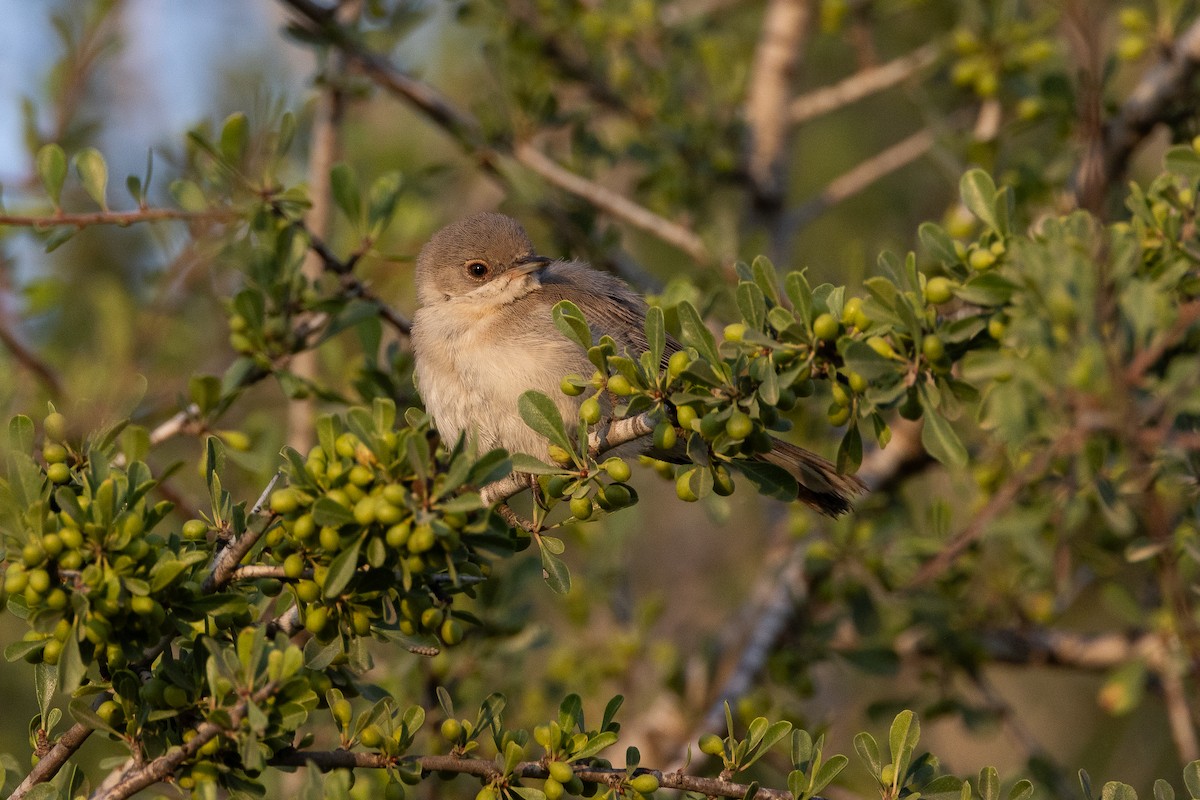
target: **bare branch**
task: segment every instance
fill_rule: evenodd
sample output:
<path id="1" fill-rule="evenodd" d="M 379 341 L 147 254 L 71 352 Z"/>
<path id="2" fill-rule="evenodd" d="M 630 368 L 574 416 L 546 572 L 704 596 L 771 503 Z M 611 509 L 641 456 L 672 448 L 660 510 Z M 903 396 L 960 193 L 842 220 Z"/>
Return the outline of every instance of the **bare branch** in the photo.
<path id="1" fill-rule="evenodd" d="M 942 49 L 934 44 L 928 44 L 884 64 L 864 69 L 838 82 L 797 97 L 788 106 L 788 121 L 792 124 L 799 124 L 841 108 L 883 90 L 903 82 L 915 74 L 937 62 Z"/>
<path id="2" fill-rule="evenodd" d="M 615 191 L 570 171 L 556 163 L 531 144 L 523 142 L 514 148 L 513 155 L 516 160 L 552 184 L 586 200 L 603 211 L 678 248 L 699 263 L 709 263 L 713 259 L 702 239 L 688 228 L 658 215 Z"/>
<path id="3" fill-rule="evenodd" d="M 8 800 L 22 800 L 34 786 L 51 779 L 88 738 L 95 730 L 81 723 L 77 723 L 62 734 L 46 754 L 41 757 L 21 783 L 16 788 Z"/>
<path id="4" fill-rule="evenodd" d="M 322 770 L 364 768 L 385 768 L 403 762 L 419 765 L 423 773 L 442 772 L 474 776 L 487 781 L 500 780 L 503 776 L 495 761 L 446 755 L 411 756 L 396 758 L 376 753 L 355 752 L 346 750 L 318 751 L 289 750 L 278 753 L 268 761 L 271 765 L 296 767 L 312 765 Z M 652 774 L 658 779 L 660 787 L 698 793 L 711 797 L 742 798 L 749 786 L 720 778 L 708 778 L 685 775 L 680 772 L 665 772 L 638 767 L 632 775 Z M 598 768 L 586 766 L 574 766 L 575 773 L 581 780 L 615 788 L 625 783 L 628 774 L 624 768 Z M 511 773 L 515 777 L 525 779 L 544 779 L 550 776 L 548 770 L 542 762 L 519 762 Z M 760 788 L 755 796 L 772 800 L 790 800 L 792 794 L 785 790 Z"/>

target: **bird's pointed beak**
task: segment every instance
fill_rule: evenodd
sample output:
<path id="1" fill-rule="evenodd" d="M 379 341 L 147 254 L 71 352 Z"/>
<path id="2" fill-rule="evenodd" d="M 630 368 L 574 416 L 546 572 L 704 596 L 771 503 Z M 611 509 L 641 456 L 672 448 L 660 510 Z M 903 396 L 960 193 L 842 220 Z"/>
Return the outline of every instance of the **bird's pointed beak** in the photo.
<path id="1" fill-rule="evenodd" d="M 514 266 L 507 271 L 511 276 L 516 277 L 536 272 L 552 262 L 554 259 L 548 257 L 535 255 L 527 255 L 515 262 Z"/>

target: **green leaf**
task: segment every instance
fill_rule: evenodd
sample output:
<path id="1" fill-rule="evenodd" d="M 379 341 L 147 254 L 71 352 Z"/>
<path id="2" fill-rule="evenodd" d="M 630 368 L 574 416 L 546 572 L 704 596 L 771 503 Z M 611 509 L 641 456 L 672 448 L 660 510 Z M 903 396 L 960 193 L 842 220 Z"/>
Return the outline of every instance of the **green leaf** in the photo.
<path id="1" fill-rule="evenodd" d="M 934 408 L 925 387 L 922 386 L 920 394 L 922 404 L 925 410 L 925 421 L 921 437 L 923 446 L 930 455 L 948 467 L 961 468 L 966 465 L 968 458 L 966 449 L 948 421 Z"/>
<path id="2" fill-rule="evenodd" d="M 651 357 L 651 362 L 656 368 L 661 364 L 665 348 L 665 319 L 663 309 L 658 306 L 652 306 L 648 309 L 645 324 L 645 332 Z"/>
<path id="3" fill-rule="evenodd" d="M 918 229 L 918 236 L 921 243 L 933 258 L 944 264 L 952 264 L 957 263 L 959 259 L 952 239 L 944 229 L 932 222 L 923 222 Z"/>
<path id="4" fill-rule="evenodd" d="M 370 235 L 375 239 L 389 225 L 393 217 L 398 200 L 404 184 L 402 175 L 398 172 L 390 172 L 382 175 L 374 181 L 368 193 L 368 223 Z"/>
<path id="5" fill-rule="evenodd" d="M 567 471 L 563 467 L 548 464 L 528 454 L 516 453 L 511 456 L 512 471 L 537 475 L 552 475 L 563 474 Z"/>
<path id="6" fill-rule="evenodd" d="M 1026 800 L 1034 794 L 1034 786 L 1029 780 L 1023 779 L 1016 782 L 1010 790 L 1008 796 L 1008 800 Z"/>
<path id="7" fill-rule="evenodd" d="M 813 307 L 814 309 L 812 290 L 803 272 L 794 271 L 787 274 L 785 278 L 785 290 L 788 297 L 791 301 L 796 314 L 804 325 L 811 326 L 814 316 Z"/>
<path id="8" fill-rule="evenodd" d="M 604 731 L 588 739 L 586 744 L 580 750 L 573 753 L 570 759 L 572 761 L 585 758 L 589 758 L 597 754 L 618 741 L 618 734 L 613 731 Z"/>
<path id="9" fill-rule="evenodd" d="M 1169 171 L 1184 176 L 1188 182 L 1193 184 L 1200 179 L 1200 156 L 1193 147 L 1186 145 L 1178 145 L 1168 149 L 1164 158 L 1164 167 Z"/>
<path id="10" fill-rule="evenodd" d="M 792 501 L 796 499 L 799 488 L 795 478 L 783 468 L 766 462 L 743 460 L 733 460 L 728 464 L 744 475 L 753 484 L 760 494 L 784 501 Z"/>
<path id="11" fill-rule="evenodd" d="M 959 800 L 964 782 L 952 775 L 944 775 L 937 777 L 921 788 L 920 797 L 924 800 Z"/>
<path id="12" fill-rule="evenodd" d="M 35 690 L 39 712 L 45 720 L 48 715 L 52 698 L 57 686 L 58 672 L 55 667 L 40 662 L 34 667 L 35 677 Z M 74 629 L 70 634 L 74 636 Z"/>
<path id="13" fill-rule="evenodd" d="M 317 499 L 313 506 L 313 518 L 317 525 L 338 527 L 355 522 L 352 511 L 328 497 L 323 496 Z"/>
<path id="14" fill-rule="evenodd" d="M 841 754 L 836 754 L 820 767 L 813 781 L 811 792 L 814 794 L 818 793 L 831 783 L 846 767 L 849 763 L 849 758 Z"/>
<path id="15" fill-rule="evenodd" d="M 736 300 L 740 314 L 747 325 L 756 330 L 761 330 L 766 320 L 767 311 L 765 299 L 763 292 L 755 283 L 743 282 L 738 285 L 736 292 Z"/>
<path id="16" fill-rule="evenodd" d="M 1185 786 L 1190 796 L 1191 800 L 1200 800 L 1200 760 L 1194 760 L 1185 766 L 1182 773 Z"/>
<path id="17" fill-rule="evenodd" d="M 106 190 L 108 176 L 106 163 L 102 155 L 94 148 L 86 148 L 75 155 L 74 161 L 77 173 L 86 192 L 103 210 L 107 211 Z"/>
<path id="18" fill-rule="evenodd" d="M 568 300 L 561 300 L 552 309 L 552 318 L 556 326 L 563 335 L 581 347 L 586 350 L 593 346 L 593 338 L 587 322 L 577 305 Z"/>
<path id="19" fill-rule="evenodd" d="M 67 162 L 63 148 L 56 143 L 48 143 L 41 147 L 36 156 L 36 169 L 41 180 L 56 209 L 60 207 L 61 192 L 67 172 Z"/>
<path id="20" fill-rule="evenodd" d="M 994 181 L 988 173 L 981 169 L 975 168 L 964 174 L 960 181 L 960 194 L 964 204 L 977 218 L 994 231 L 1000 232 L 1000 226 L 995 214 L 996 188 Z"/>
<path id="21" fill-rule="evenodd" d="M 64 642 L 58 665 L 58 689 L 65 694 L 73 694 L 81 684 L 86 674 L 88 665 L 83 661 L 77 636 L 72 632 Z"/>
<path id="22" fill-rule="evenodd" d="M 911 754 L 919 738 L 920 726 L 912 711 L 906 709 L 898 714 L 895 718 L 889 732 L 889 744 L 892 761 L 896 766 L 897 772 L 902 772 L 906 765 L 907 756 Z"/>
<path id="23" fill-rule="evenodd" d="M 571 451 L 573 446 L 566 432 L 563 421 L 556 405 L 545 395 L 535 390 L 528 390 L 521 395 L 518 401 L 518 409 L 521 417 L 528 426 L 554 444 Z"/>
<path id="24" fill-rule="evenodd" d="M 865 764 L 872 775 L 878 776 L 882 768 L 882 764 L 877 743 L 874 738 L 868 732 L 861 732 L 854 737 L 854 746 L 856 751 Z"/>
<path id="25" fill-rule="evenodd" d="M 340 210 L 353 225 L 357 226 L 362 224 L 362 202 L 357 180 L 351 168 L 346 163 L 339 163 L 332 168 L 330 175 L 331 189 L 334 200 Z"/>
<path id="26" fill-rule="evenodd" d="M 1133 787 L 1127 784 L 1115 781 L 1111 781 L 1104 784 L 1101 793 L 1101 800 L 1137 800 L 1137 795 Z"/>
<path id="27" fill-rule="evenodd" d="M 114 734 L 119 738 L 123 733 L 117 731 L 102 719 L 91 706 L 91 702 L 85 698 L 73 698 L 68 705 L 68 711 L 75 720 L 95 730 L 99 730 Z"/>
<path id="28" fill-rule="evenodd" d="M 504 449 L 494 449 L 484 454 L 471 466 L 467 478 L 468 482 L 476 486 L 481 486 L 492 482 L 504 477 L 513 471 L 513 461 Z"/>
<path id="29" fill-rule="evenodd" d="M 683 301 L 676 308 L 681 330 L 681 336 L 683 343 L 696 349 L 701 357 L 714 364 L 721 364 L 721 359 L 717 350 L 714 337 L 705 325 L 699 314 L 691 303 Z"/>
<path id="30" fill-rule="evenodd" d="M 359 536 L 355 538 L 350 545 L 342 549 L 330 562 L 323 593 L 325 599 L 332 599 L 339 596 L 354 575 L 358 565 L 358 557 L 363 537 Z"/>
<path id="31" fill-rule="evenodd" d="M 999 800 L 1000 789 L 999 776 L 996 768 L 991 765 L 980 770 L 978 780 L 978 790 L 982 800 Z"/>
<path id="32" fill-rule="evenodd" d="M 750 766 L 765 755 L 776 744 L 788 735 L 792 729 L 792 724 L 784 719 L 773 723 L 762 733 L 761 740 L 753 756 L 741 766 L 744 768 Z"/>
<path id="33" fill-rule="evenodd" d="M 223 124 L 219 139 L 219 149 L 226 162 L 233 165 L 241 161 L 247 145 L 249 125 L 246 114 L 242 112 L 235 112 L 227 117 Z"/>
<path id="34" fill-rule="evenodd" d="M 558 594 L 565 594 L 569 592 L 571 584 L 570 572 L 565 562 L 543 547 L 541 551 L 541 557 L 543 572 L 543 578 L 551 590 Z"/>
<path id="35" fill-rule="evenodd" d="M 862 463 L 863 455 L 863 445 L 861 433 L 856 420 L 852 420 L 839 445 L 836 458 L 837 471 L 844 473 L 854 473 Z"/>
<path id="36" fill-rule="evenodd" d="M 754 282 L 766 298 L 770 299 L 772 305 L 779 305 L 780 301 L 778 290 L 778 276 L 774 266 L 766 256 L 758 255 L 751 264 L 751 272 Z"/>
<path id="37" fill-rule="evenodd" d="M 1162 779 L 1156 779 L 1153 785 L 1153 792 L 1154 800 L 1175 800 L 1175 793 L 1173 787 L 1166 781 Z"/>
<path id="38" fill-rule="evenodd" d="M 974 276 L 964 284 L 953 289 L 955 295 L 966 302 L 983 307 L 996 307 L 1008 303 L 1017 285 L 995 272 L 986 272 Z"/>
<path id="39" fill-rule="evenodd" d="M 623 695 L 615 695 L 607 704 L 603 713 L 600 731 L 608 731 L 613 722 L 618 711 L 623 703 L 624 698 Z"/>

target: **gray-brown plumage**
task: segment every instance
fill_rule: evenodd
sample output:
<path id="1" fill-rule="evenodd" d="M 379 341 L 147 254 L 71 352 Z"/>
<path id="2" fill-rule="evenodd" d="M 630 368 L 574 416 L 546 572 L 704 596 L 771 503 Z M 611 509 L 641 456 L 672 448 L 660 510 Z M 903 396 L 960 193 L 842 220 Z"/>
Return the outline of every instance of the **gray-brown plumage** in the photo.
<path id="1" fill-rule="evenodd" d="M 419 308 L 414 316 L 412 332 L 418 389 L 440 432 L 452 441 L 465 432 L 482 450 L 498 447 L 545 457 L 548 442 L 523 423 L 517 409 L 520 394 L 534 388 L 554 400 L 565 420 L 575 419 L 585 395 L 570 398 L 559 390 L 561 379 L 569 373 L 590 374 L 594 370 L 583 351 L 555 328 L 550 309 L 561 300 L 570 300 L 581 309 L 595 336 L 607 334 L 634 357 L 648 348 L 643 329 L 647 307 L 643 299 L 621 280 L 576 261 L 554 260 L 537 255 L 522 225 L 504 215 L 483 212 L 438 230 L 419 254 L 415 273 Z M 839 474 L 831 462 L 811 452 L 778 440 L 762 459 L 788 470 L 801 483 L 797 499 L 833 517 L 850 509 L 849 498 L 865 489 L 856 477 Z M 681 345 L 668 340 L 664 360 Z"/>

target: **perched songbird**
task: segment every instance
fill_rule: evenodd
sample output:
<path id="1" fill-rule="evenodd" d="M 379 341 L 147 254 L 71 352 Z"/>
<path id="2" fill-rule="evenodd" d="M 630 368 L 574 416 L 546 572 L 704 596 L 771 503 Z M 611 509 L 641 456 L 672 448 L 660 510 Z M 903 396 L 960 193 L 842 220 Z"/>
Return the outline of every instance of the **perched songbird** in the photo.
<path id="1" fill-rule="evenodd" d="M 579 307 L 596 337 L 607 334 L 633 358 L 648 348 L 643 328 L 648 305 L 622 280 L 577 261 L 563 261 L 537 255 L 524 228 L 512 218 L 492 212 L 469 216 L 438 231 L 421 251 L 416 268 L 417 309 L 412 328 L 418 390 L 439 431 L 450 441 L 464 433 L 475 439 L 481 451 L 495 447 L 545 457 L 549 443 L 524 423 L 518 411 L 518 397 L 529 389 L 538 390 L 554 401 L 565 420 L 574 420 L 586 395 L 571 397 L 560 391 L 562 377 L 571 373 L 591 374 L 593 367 L 580 347 L 562 335 L 553 322 L 551 310 L 560 300 L 569 300 Z M 849 498 L 866 489 L 856 477 L 840 474 L 831 462 L 807 450 L 774 439 L 772 450 L 758 458 L 785 468 L 800 484 L 798 499 L 833 517 L 850 509 Z M 641 450 L 667 460 L 682 461 L 682 453 L 657 453 L 647 438 Z M 682 346 L 668 338 L 664 361 Z"/>

